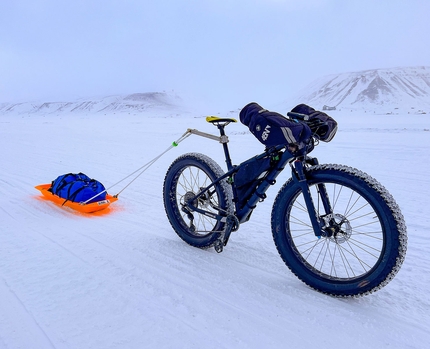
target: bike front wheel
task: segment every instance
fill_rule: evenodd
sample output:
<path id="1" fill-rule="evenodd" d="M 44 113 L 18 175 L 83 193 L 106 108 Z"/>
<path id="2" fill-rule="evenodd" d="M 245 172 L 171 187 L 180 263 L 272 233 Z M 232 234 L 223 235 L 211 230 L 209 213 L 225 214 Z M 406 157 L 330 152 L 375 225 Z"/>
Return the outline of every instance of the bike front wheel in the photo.
<path id="1" fill-rule="evenodd" d="M 370 176 L 356 169 L 339 165 L 319 165 L 307 169 L 306 174 L 310 192 L 319 219 L 325 222 L 327 236 L 317 237 L 313 230 L 301 188 L 292 178 L 281 189 L 274 203 L 271 220 L 273 237 L 279 253 L 286 264 L 295 275 L 305 283 L 320 292 L 336 296 L 358 296 L 371 293 L 385 286 L 396 274 L 400 268 L 405 257 L 407 242 L 405 222 L 398 206 L 394 199 L 382 185 Z M 332 212 L 326 213 L 320 195 L 326 195 L 331 204 Z"/>
<path id="2" fill-rule="evenodd" d="M 217 163 L 205 155 L 196 153 L 190 153 L 182 156 L 175 160 L 169 168 L 165 177 L 163 190 L 164 204 L 167 216 L 173 228 L 180 238 L 189 244 L 196 247 L 203 248 L 208 248 L 214 245 L 217 240 L 224 231 L 226 223 L 219 221 L 212 217 L 188 209 L 187 202 L 192 199 L 205 188 L 218 178 L 222 176 L 224 172 Z M 193 205 L 198 208 L 216 215 L 221 215 L 225 216 L 233 214 L 234 210 L 232 189 L 225 179 L 214 185 L 202 195 L 198 197 L 194 200 Z"/>

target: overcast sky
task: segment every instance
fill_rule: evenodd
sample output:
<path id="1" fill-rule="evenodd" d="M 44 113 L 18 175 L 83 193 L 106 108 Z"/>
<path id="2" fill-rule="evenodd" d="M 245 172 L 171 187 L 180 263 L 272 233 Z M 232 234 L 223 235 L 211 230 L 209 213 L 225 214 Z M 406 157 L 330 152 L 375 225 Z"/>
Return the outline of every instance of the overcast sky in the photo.
<path id="1" fill-rule="evenodd" d="M 250 101 L 265 103 L 285 100 L 315 79 L 326 75 L 367 69 L 422 65 L 430 66 L 430 0 L 116 0 L 2 0 L 0 6 L 0 102 L 25 101 L 40 99 L 60 100 L 109 94 L 175 90 L 180 95 L 191 96 L 208 105 L 241 105 Z"/>

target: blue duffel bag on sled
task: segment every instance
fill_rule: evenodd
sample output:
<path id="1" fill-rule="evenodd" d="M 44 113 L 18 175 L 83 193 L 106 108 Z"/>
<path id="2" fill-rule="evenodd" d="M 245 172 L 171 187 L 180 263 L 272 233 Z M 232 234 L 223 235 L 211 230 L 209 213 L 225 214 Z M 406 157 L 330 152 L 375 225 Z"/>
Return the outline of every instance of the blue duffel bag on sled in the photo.
<path id="1" fill-rule="evenodd" d="M 105 200 L 106 196 L 106 190 L 102 183 L 94 179 L 93 179 L 82 173 L 75 174 L 69 173 L 58 177 L 53 181 L 51 186 L 48 190 L 54 194 L 66 200 L 65 202 L 69 201 L 81 203 L 81 202 L 90 203 L 98 201 Z"/>

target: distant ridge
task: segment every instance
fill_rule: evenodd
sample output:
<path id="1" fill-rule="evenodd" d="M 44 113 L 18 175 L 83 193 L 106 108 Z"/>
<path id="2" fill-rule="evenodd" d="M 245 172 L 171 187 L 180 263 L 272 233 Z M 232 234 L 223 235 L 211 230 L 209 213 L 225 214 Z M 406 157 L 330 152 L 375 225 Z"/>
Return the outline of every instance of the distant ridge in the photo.
<path id="1" fill-rule="evenodd" d="M 430 67 L 421 66 L 417 67 L 410 67 L 386 69 L 377 69 L 326 76 L 315 81 L 311 84 L 299 94 L 298 101 L 307 103 L 319 109 L 323 107 L 357 109 L 375 110 L 389 112 L 397 109 L 406 110 L 426 111 L 430 113 Z"/>
<path id="2" fill-rule="evenodd" d="M 44 115 L 48 114 L 99 113 L 139 113 L 152 110 L 167 110 L 182 109 L 182 101 L 177 95 L 164 92 L 147 92 L 145 93 L 138 93 L 123 95 L 113 95 L 101 97 L 85 98 L 81 98 L 73 101 L 41 102 L 5 103 L 0 103 L 0 114 L 40 114 Z"/>

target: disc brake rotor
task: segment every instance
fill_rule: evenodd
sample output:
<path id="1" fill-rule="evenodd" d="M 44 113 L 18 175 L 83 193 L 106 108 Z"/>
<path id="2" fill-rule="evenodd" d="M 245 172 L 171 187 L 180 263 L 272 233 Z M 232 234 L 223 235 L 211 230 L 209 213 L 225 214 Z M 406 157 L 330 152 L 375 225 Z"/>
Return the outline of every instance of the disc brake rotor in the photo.
<path id="1" fill-rule="evenodd" d="M 349 240 L 352 234 L 352 228 L 350 223 L 346 217 L 337 213 L 335 214 L 328 215 L 323 218 L 326 224 L 324 229 L 327 233 L 327 237 L 333 242 L 338 243 L 344 243 Z"/>

